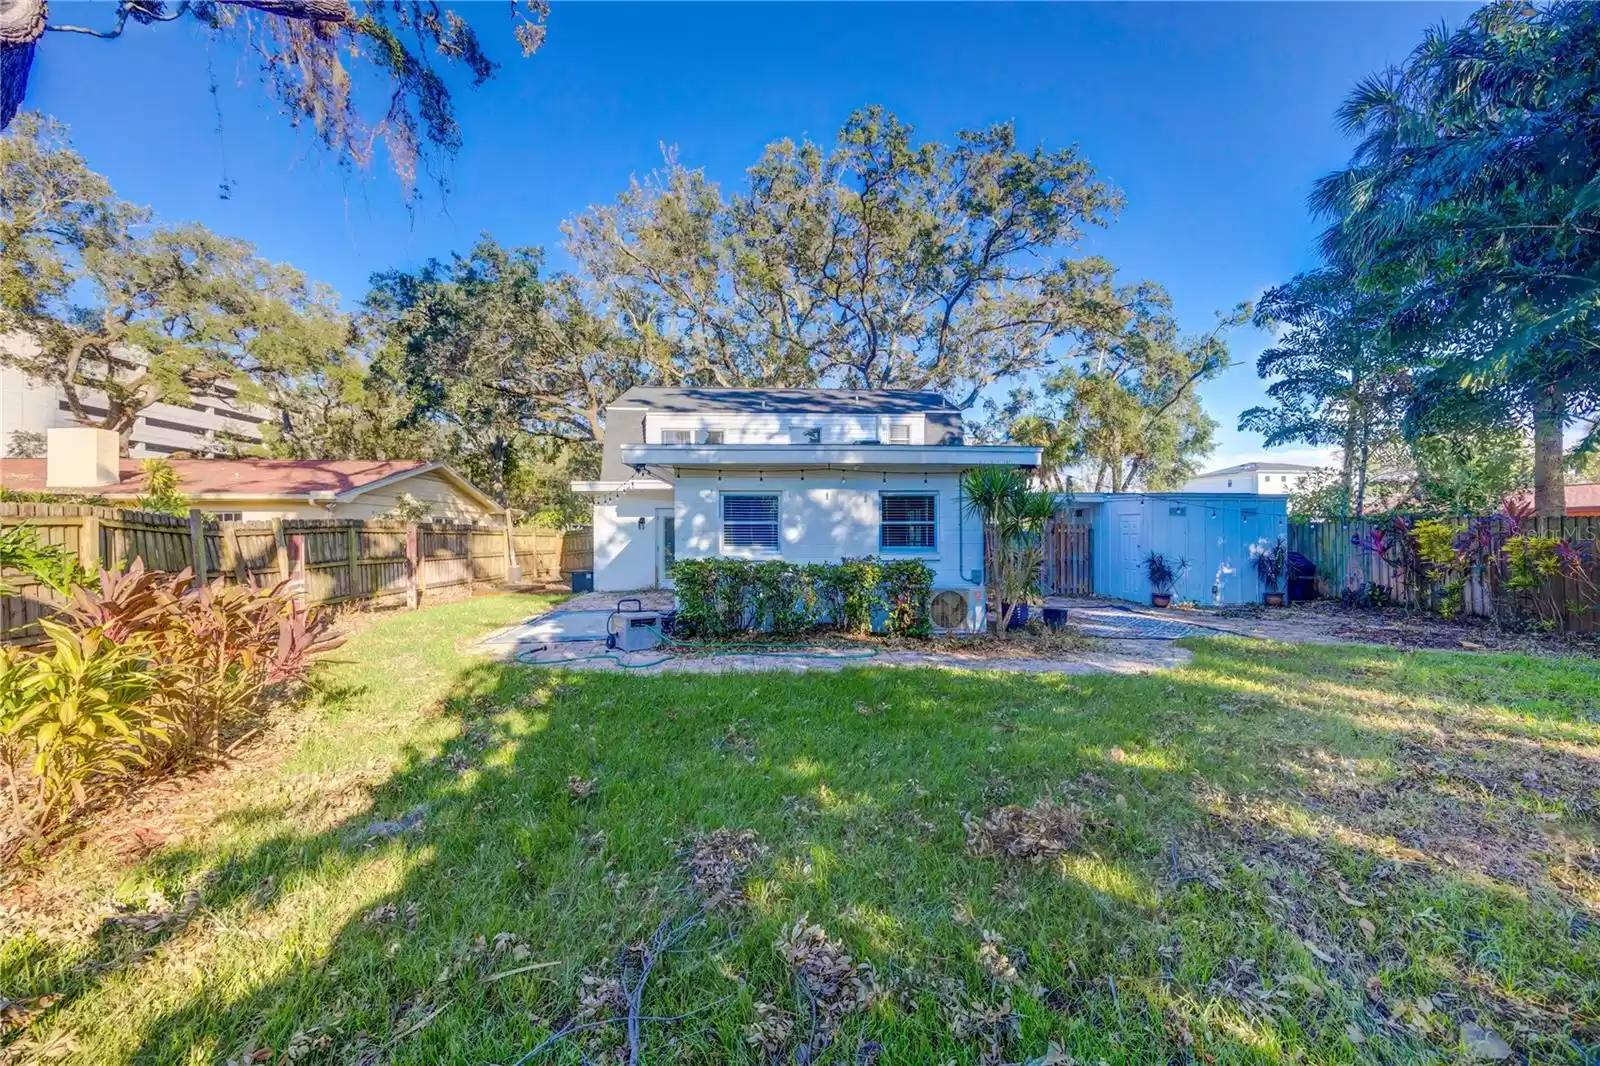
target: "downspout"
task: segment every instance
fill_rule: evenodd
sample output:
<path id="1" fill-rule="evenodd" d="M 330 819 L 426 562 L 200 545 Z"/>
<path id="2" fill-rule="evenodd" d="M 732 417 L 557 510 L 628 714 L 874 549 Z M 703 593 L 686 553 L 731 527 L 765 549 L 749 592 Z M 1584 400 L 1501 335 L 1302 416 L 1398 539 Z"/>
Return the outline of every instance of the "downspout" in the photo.
<path id="1" fill-rule="evenodd" d="M 966 514 L 964 503 L 964 491 L 963 487 L 964 470 L 958 474 L 958 513 L 957 517 L 958 539 L 958 550 L 957 571 L 961 576 L 966 576 L 964 568 L 964 526 Z"/>

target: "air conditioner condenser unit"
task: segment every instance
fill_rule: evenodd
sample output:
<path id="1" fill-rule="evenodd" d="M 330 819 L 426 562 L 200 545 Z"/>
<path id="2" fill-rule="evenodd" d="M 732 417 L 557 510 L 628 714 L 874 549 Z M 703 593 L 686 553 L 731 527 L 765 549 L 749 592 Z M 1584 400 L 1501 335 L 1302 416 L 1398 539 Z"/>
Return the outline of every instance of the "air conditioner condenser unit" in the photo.
<path id="1" fill-rule="evenodd" d="M 933 589 L 930 605 L 931 622 L 936 632 L 951 633 L 979 632 L 983 630 L 986 616 L 986 602 L 984 590 L 980 587 Z"/>

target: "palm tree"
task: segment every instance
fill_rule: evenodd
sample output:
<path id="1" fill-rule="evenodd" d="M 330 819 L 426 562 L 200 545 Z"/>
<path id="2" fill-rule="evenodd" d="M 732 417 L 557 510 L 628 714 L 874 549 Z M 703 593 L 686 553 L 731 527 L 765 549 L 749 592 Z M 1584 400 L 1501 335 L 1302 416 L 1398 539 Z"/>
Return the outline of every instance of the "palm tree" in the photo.
<path id="1" fill-rule="evenodd" d="M 1044 527 L 1055 511 L 1055 493 L 1032 488 L 1027 473 L 1017 468 L 986 466 L 968 470 L 962 478 L 965 511 L 981 515 L 988 545 L 992 545 L 993 564 L 987 571 L 989 596 L 997 605 L 999 635 L 1006 636 L 1016 606 L 1038 591 L 1043 558 L 1041 538 Z"/>
<path id="2" fill-rule="evenodd" d="M 1501 3 L 1482 7 L 1459 30 L 1433 29 L 1403 65 L 1362 82 L 1339 111 L 1339 122 L 1360 140 L 1349 167 L 1319 181 L 1311 205 L 1332 222 L 1322 241 L 1329 260 L 1351 262 L 1360 285 L 1400 296 L 1387 328 L 1415 352 L 1422 371 L 1407 419 L 1409 432 L 1495 422 L 1535 428 L 1535 503 L 1540 515 L 1563 513 L 1562 426 L 1600 405 L 1600 333 L 1592 316 L 1600 297 L 1600 114 L 1590 103 L 1600 94 L 1600 4 L 1560 2 L 1543 6 Z"/>

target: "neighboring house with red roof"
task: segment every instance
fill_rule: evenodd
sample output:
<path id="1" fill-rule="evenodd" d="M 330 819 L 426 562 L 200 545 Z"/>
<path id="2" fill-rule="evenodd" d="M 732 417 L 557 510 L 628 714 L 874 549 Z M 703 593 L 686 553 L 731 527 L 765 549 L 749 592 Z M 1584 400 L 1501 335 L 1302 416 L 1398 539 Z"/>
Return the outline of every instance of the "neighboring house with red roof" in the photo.
<path id="1" fill-rule="evenodd" d="M 395 511 L 405 495 L 430 507 L 430 517 L 469 520 L 499 515 L 504 508 L 447 465 L 420 460 L 390 460 L 168 459 L 178 476 L 180 490 L 200 508 L 230 520 L 261 520 L 275 518 L 375 518 Z M 139 459 L 116 459 L 113 442 L 111 455 L 57 455 L 58 439 L 74 440 L 93 450 L 94 438 L 57 438 L 61 434 L 99 433 L 103 430 L 52 430 L 50 459 L 0 459 L 0 487 L 19 492 L 79 493 L 105 497 L 111 504 L 130 506 L 145 491 Z"/>
<path id="2" fill-rule="evenodd" d="M 1568 483 L 1565 488 L 1566 513 L 1568 517 L 1600 517 L 1600 483 Z M 1533 501 L 1533 494 L 1530 489 L 1512 498 L 1531 506 Z"/>

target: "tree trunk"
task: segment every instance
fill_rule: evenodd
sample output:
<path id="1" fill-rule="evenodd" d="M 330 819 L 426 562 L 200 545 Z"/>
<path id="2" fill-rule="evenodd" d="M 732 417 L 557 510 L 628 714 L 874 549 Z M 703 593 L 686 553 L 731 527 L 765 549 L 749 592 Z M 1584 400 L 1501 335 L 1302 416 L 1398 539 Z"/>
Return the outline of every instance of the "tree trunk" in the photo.
<path id="1" fill-rule="evenodd" d="M 1537 517 L 1561 518 L 1566 516 L 1563 433 L 1565 418 L 1565 404 L 1559 386 L 1552 385 L 1540 389 L 1535 397 L 1533 474 L 1534 482 L 1534 509 Z"/>
<path id="2" fill-rule="evenodd" d="M 1356 469 L 1355 504 L 1355 518 L 1359 519 L 1364 515 L 1365 495 L 1370 454 L 1370 426 L 1363 423 L 1360 433 L 1360 442 Z"/>

